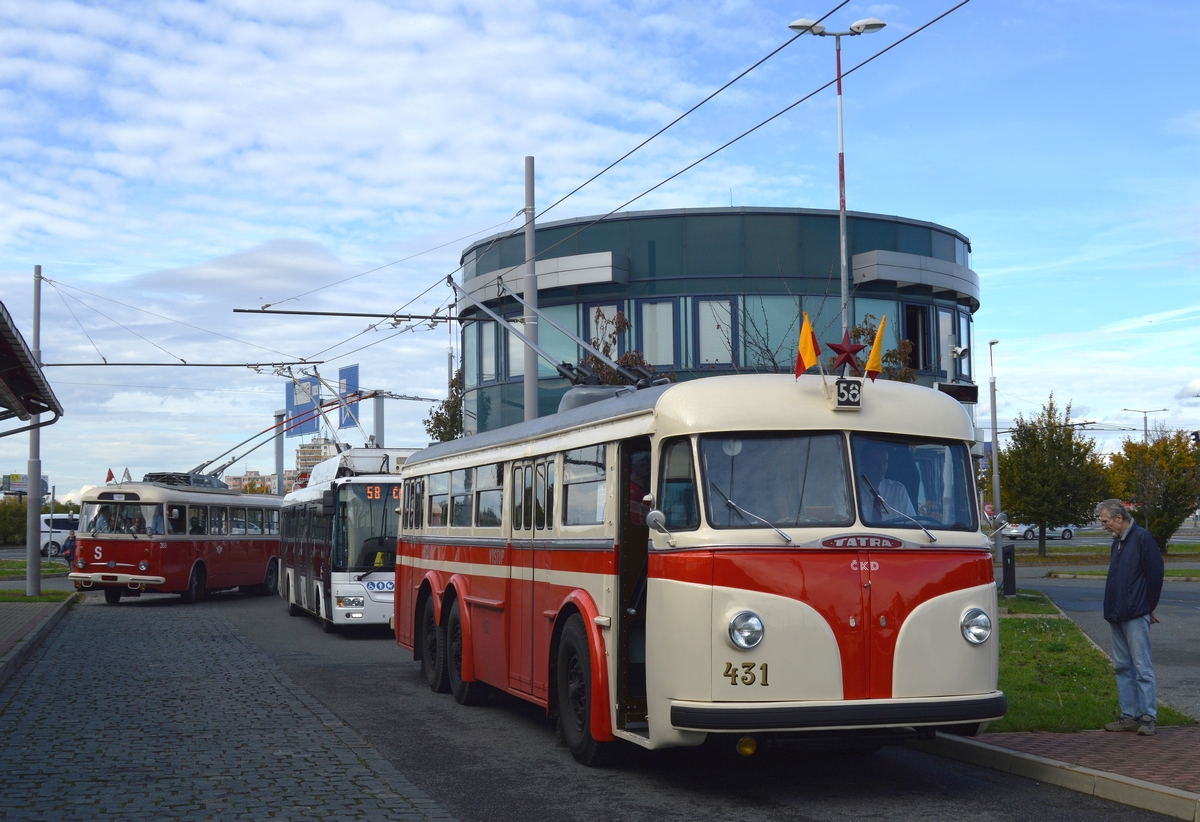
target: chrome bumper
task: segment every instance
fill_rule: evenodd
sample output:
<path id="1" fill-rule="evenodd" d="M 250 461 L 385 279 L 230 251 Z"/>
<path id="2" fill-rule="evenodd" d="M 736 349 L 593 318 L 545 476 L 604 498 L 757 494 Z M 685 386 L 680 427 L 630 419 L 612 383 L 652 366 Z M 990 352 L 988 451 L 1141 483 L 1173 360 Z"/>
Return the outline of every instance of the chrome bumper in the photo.
<path id="1" fill-rule="evenodd" d="M 97 585 L 122 585 L 130 587 L 149 586 L 156 586 L 165 583 L 165 578 L 160 576 L 153 576 L 113 572 L 101 572 L 89 573 L 71 572 L 68 577 L 72 581 L 80 584 L 85 588 Z"/>

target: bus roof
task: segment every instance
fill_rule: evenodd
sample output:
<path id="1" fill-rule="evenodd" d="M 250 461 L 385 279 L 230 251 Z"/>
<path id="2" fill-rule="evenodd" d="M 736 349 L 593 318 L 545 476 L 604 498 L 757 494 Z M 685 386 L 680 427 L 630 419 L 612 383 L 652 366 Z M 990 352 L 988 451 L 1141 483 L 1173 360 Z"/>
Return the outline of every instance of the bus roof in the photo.
<path id="1" fill-rule="evenodd" d="M 453 456 L 527 443 L 572 431 L 595 429 L 597 442 L 615 438 L 607 429 L 612 422 L 638 420 L 638 424 L 621 426 L 620 437 L 653 433 L 664 436 L 715 431 L 844 430 L 974 441 L 974 427 L 963 405 L 935 389 L 885 380 L 863 382 L 861 411 L 835 411 L 825 393 L 825 385 L 832 392 L 835 378 L 806 375 L 799 379 L 787 374 L 754 374 L 709 377 L 645 389 L 624 391 L 611 398 L 530 421 L 430 446 L 408 458 L 408 466 Z"/>

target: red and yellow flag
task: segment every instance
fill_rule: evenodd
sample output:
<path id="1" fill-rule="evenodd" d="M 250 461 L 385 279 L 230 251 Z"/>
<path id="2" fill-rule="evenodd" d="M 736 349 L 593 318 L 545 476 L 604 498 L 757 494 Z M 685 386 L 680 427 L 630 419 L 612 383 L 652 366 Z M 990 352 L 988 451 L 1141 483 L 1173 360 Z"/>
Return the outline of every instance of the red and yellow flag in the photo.
<path id="1" fill-rule="evenodd" d="M 876 333 L 875 337 L 865 369 L 867 375 L 873 383 L 882 370 L 882 363 L 881 359 L 882 353 L 883 334 L 886 323 L 886 314 L 882 318 Z"/>
<path id="2" fill-rule="evenodd" d="M 794 373 L 797 378 L 819 362 L 820 350 L 817 338 L 810 322 L 807 312 L 803 313 L 804 318 L 799 340 L 797 356 Z"/>

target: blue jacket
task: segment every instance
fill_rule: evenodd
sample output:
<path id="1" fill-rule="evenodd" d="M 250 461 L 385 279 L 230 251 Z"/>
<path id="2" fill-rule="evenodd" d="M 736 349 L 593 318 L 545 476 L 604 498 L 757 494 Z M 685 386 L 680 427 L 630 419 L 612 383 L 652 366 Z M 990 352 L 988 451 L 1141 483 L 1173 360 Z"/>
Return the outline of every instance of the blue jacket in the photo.
<path id="1" fill-rule="evenodd" d="M 1110 622 L 1121 622 L 1149 614 L 1157 607 L 1164 579 L 1164 563 L 1158 547 L 1149 532 L 1132 522 L 1123 544 L 1114 537 L 1104 596 L 1104 619 Z"/>

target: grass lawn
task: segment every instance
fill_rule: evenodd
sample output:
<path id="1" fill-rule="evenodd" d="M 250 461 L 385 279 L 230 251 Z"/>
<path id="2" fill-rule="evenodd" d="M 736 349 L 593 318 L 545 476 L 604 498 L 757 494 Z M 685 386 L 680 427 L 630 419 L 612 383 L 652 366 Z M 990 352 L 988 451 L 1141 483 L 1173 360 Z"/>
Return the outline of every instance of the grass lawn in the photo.
<path id="1" fill-rule="evenodd" d="M 1059 611 L 1055 605 L 1041 593 L 1033 590 L 1023 589 L 1018 589 L 1016 595 L 1012 597 L 999 597 L 1000 606 L 1006 608 L 1011 615 L 1058 615 Z"/>
<path id="2" fill-rule="evenodd" d="M 26 560 L 0 560 L 0 579 L 24 578 L 26 574 Z M 64 573 L 69 570 L 68 566 L 60 562 L 41 561 L 41 573 Z"/>
<path id="3" fill-rule="evenodd" d="M 1200 578 L 1200 569 L 1165 569 L 1165 576 L 1169 577 L 1186 578 Z M 1107 570 L 1080 569 L 1070 571 L 1069 574 L 1080 576 L 1090 576 L 1103 577 L 1107 576 Z"/>
<path id="4" fill-rule="evenodd" d="M 1009 617 L 1000 619 L 1000 662 L 999 687 L 1007 695 L 1009 706 L 1005 719 L 989 725 L 988 732 L 1025 731 L 1069 732 L 1101 728 L 1119 714 L 1114 672 L 1106 657 L 1092 646 L 1078 627 L 1070 619 Z M 1196 720 L 1160 703 L 1158 721 L 1161 726 L 1196 724 Z M 1033 603 L 1033 597 L 1014 597 L 1007 600 L 1019 599 Z M 1047 599 L 1044 605 L 1054 606 Z"/>
<path id="5" fill-rule="evenodd" d="M 1018 542 L 1016 550 L 1017 563 L 1026 565 L 1047 564 L 1108 564 L 1110 553 L 1110 546 L 1089 546 L 1059 542 L 1047 544 L 1047 557 L 1037 557 L 1037 542 L 1027 543 Z M 1200 544 L 1178 544 L 1170 543 L 1169 552 L 1164 558 L 1168 560 L 1200 560 Z"/>
<path id="6" fill-rule="evenodd" d="M 11 589 L 0 589 L 0 603 L 7 602 L 60 602 L 71 597 L 79 597 L 81 601 L 85 595 L 71 591 L 44 591 L 39 596 L 33 597 L 26 596 L 23 590 Z"/>

